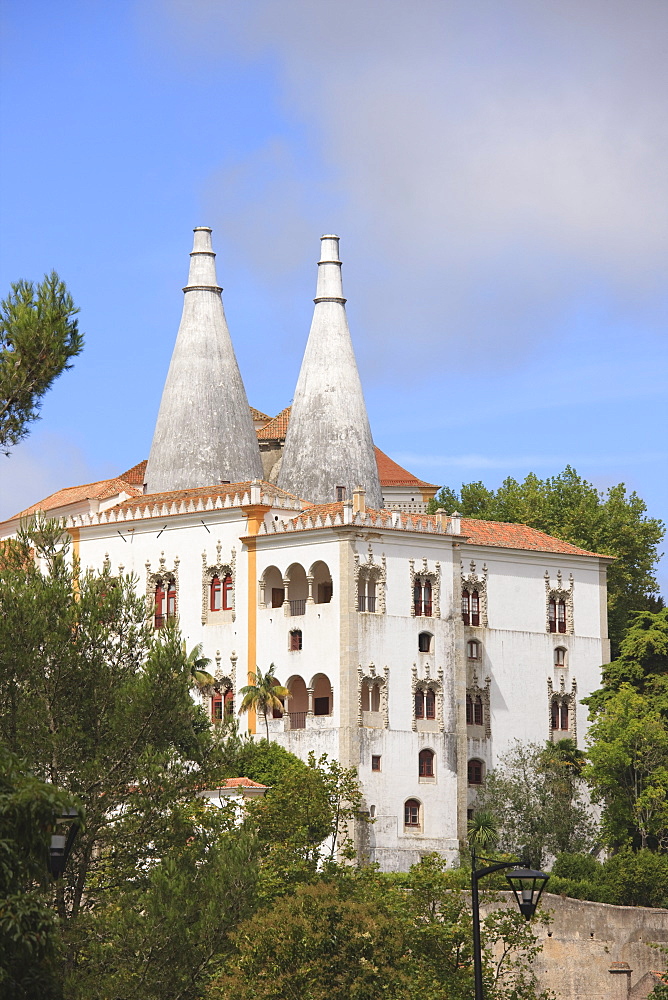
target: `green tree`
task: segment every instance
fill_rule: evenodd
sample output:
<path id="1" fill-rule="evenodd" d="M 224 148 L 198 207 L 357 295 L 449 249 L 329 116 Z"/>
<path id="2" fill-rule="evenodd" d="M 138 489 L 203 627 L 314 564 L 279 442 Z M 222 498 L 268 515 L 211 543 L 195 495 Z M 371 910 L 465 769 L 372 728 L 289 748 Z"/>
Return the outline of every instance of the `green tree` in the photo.
<path id="1" fill-rule="evenodd" d="M 650 698 L 641 695 L 628 684 L 622 683 L 617 691 L 609 696 L 594 718 L 588 733 L 588 763 L 583 772 L 591 787 L 594 800 L 603 804 L 602 827 L 608 845 L 614 848 L 634 843 L 643 847 L 651 845 L 663 850 L 668 849 L 668 728 L 665 718 Z"/>
<path id="2" fill-rule="evenodd" d="M 664 718 L 668 719 L 668 609 L 662 609 L 655 613 L 644 611 L 631 615 L 630 624 L 621 642 L 618 658 L 603 668 L 603 687 L 584 700 L 594 716 L 614 694 L 618 692 L 623 684 L 628 684 L 638 693 L 648 698 L 654 708 L 660 710 Z"/>
<path id="3" fill-rule="evenodd" d="M 284 707 L 282 699 L 290 696 L 289 690 L 278 683 L 275 677 L 275 667 L 273 662 L 264 674 L 257 666 L 255 674 L 251 674 L 253 682 L 239 689 L 243 699 L 239 709 L 239 715 L 250 711 L 261 712 L 264 718 L 266 730 L 266 737 L 269 741 L 268 712 L 275 710 L 282 711 Z"/>
<path id="4" fill-rule="evenodd" d="M 75 794 L 86 807 L 86 827 L 77 839 L 64 878 L 59 881 L 56 903 L 66 943 L 66 970 L 84 961 L 90 938 L 82 937 L 85 914 L 102 912 L 122 887 L 172 851 L 175 833 L 166 823 L 172 803 L 192 802 L 208 776 L 212 748 L 209 723 L 190 698 L 191 672 L 178 631 L 151 629 L 144 597 L 137 597 L 133 578 L 80 572 L 59 526 L 46 523 L 24 531 L 3 547 L 0 580 L 0 738 L 25 759 L 27 768 L 39 778 Z"/>
<path id="5" fill-rule="evenodd" d="M 595 840 L 596 827 L 590 816 L 585 785 L 582 776 L 583 756 L 569 739 L 556 744 L 541 745 L 516 741 L 514 747 L 501 757 L 497 768 L 489 772 L 477 798 L 476 811 L 491 813 L 496 819 L 498 830 L 498 844 L 501 849 L 518 856 L 527 848 L 532 863 L 538 867 L 545 863 L 547 857 L 565 851 L 572 852 L 589 848 Z"/>
<path id="6" fill-rule="evenodd" d="M 27 436 L 29 424 L 37 419 L 42 398 L 62 372 L 72 367 L 69 361 L 80 353 L 83 347 L 83 337 L 79 332 L 75 316 L 78 311 L 64 284 L 53 271 L 35 287 L 32 282 L 22 280 L 12 284 L 10 295 L 0 303 L 0 448 L 8 455 L 10 448 Z"/>
<path id="7" fill-rule="evenodd" d="M 187 654 L 185 640 L 183 646 L 183 651 L 186 663 L 192 679 L 193 685 L 199 691 L 203 691 L 215 684 L 215 679 L 207 670 L 211 663 L 211 659 L 203 655 L 203 644 L 199 643 Z M 164 627 L 175 627 L 172 621 L 168 619 Z"/>
<path id="8" fill-rule="evenodd" d="M 508 477 L 496 491 L 489 490 L 480 482 L 463 484 L 459 493 L 445 486 L 430 503 L 430 513 L 442 508 L 451 513 L 455 508 L 466 517 L 505 522 L 522 523 L 589 550 L 615 556 L 615 562 L 608 567 L 608 606 L 609 630 L 615 655 L 623 636 L 630 612 L 638 610 L 656 611 L 659 588 L 655 573 L 659 547 L 666 529 L 660 520 L 648 517 L 645 502 L 634 492 L 627 494 L 625 484 L 619 484 L 603 492 L 579 476 L 571 466 L 558 475 L 542 480 L 531 472 L 522 483 Z"/>
<path id="9" fill-rule="evenodd" d="M 78 806 L 73 797 L 52 785 L 40 781 L 28 772 L 17 757 L 9 752 L 0 743 L 0 995 L 18 1000 L 32 1000 L 35 996 L 56 1000 L 61 994 L 57 965 L 59 932 L 56 916 L 50 905 L 51 892 L 47 882 L 46 858 L 50 834 L 55 830 L 55 819 L 64 809 Z"/>

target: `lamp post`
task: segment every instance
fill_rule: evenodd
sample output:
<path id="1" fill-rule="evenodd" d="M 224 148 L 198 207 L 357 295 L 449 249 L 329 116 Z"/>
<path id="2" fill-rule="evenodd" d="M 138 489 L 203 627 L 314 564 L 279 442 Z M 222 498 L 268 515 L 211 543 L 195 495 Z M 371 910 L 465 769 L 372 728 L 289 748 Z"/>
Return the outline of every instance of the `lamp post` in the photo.
<path id="1" fill-rule="evenodd" d="M 534 913 L 543 890 L 549 877 L 546 873 L 531 869 L 528 865 L 521 867 L 524 863 L 519 861 L 507 862 L 495 862 L 479 869 L 476 866 L 477 860 L 490 861 L 486 858 L 477 859 L 474 849 L 472 855 L 472 875 L 471 879 L 475 996 L 475 1000 L 484 1000 L 482 969 L 478 883 L 481 878 L 502 870 L 512 869 L 506 876 L 514 894 L 520 910 L 528 921 Z"/>
<path id="2" fill-rule="evenodd" d="M 64 808 L 60 816 L 56 820 L 56 831 L 51 837 L 48 852 L 48 870 L 53 879 L 57 880 L 63 873 L 75 839 L 80 827 L 80 818 L 78 812 L 75 808 Z"/>

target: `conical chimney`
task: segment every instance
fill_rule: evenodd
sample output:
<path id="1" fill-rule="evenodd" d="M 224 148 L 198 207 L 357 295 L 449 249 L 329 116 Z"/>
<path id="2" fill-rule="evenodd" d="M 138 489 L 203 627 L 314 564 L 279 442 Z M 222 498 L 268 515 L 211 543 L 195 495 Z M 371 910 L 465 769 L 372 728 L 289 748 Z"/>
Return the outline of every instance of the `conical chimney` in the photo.
<path id="1" fill-rule="evenodd" d="M 305 499 L 319 503 L 333 502 L 339 499 L 352 500 L 354 490 L 363 487 L 367 506 L 378 509 L 383 504 L 375 455 L 364 398 L 349 331 L 343 294 L 337 235 L 321 236 L 321 258 L 318 264 L 318 278 L 313 319 L 294 397 L 278 482 L 279 486 Z"/>
<path id="2" fill-rule="evenodd" d="M 146 472 L 146 493 L 153 493 L 262 478 L 262 466 L 257 439 L 225 316 L 221 295 L 222 290 L 217 282 L 210 227 L 199 227 L 194 230 L 194 241 L 181 321 L 162 397 Z"/>

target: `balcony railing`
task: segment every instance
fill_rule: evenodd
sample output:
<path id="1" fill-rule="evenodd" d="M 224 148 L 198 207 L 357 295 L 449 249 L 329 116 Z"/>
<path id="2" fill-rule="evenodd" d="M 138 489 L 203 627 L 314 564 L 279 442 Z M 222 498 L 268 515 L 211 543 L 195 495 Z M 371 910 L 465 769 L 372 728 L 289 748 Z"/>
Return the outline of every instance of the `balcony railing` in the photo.
<path id="1" fill-rule="evenodd" d="M 299 616 L 305 614 L 306 600 L 302 598 L 302 600 L 289 600 L 290 608 L 290 612 L 291 616 Z"/>
<path id="2" fill-rule="evenodd" d="M 305 729 L 306 712 L 290 712 L 288 714 L 290 721 L 290 729 Z"/>

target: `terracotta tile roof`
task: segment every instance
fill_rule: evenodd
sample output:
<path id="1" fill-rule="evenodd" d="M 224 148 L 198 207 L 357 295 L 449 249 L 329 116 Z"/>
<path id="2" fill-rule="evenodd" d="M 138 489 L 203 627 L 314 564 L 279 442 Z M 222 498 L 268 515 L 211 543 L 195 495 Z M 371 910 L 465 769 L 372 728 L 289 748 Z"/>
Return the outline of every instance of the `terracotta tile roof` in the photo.
<path id="1" fill-rule="evenodd" d="M 427 483 L 418 479 L 412 474 L 400 466 L 377 447 L 374 447 L 381 486 L 405 486 L 409 488 L 419 489 L 438 490 L 438 485 Z"/>
<path id="2" fill-rule="evenodd" d="M 606 554 L 591 552 L 523 524 L 488 521 L 466 518 L 461 518 L 460 535 L 467 538 L 468 543 L 485 546 L 570 555 L 579 555 L 609 558 Z M 399 514 L 402 530 L 428 530 L 428 525 L 433 529 L 436 525 L 435 516 L 412 514 L 401 511 L 384 510 L 380 511 L 367 508 L 366 512 L 386 530 L 392 530 L 392 517 Z M 333 516 L 342 513 L 344 503 L 333 503 L 321 505 L 308 505 L 300 515 L 290 519 L 290 523 L 294 525 L 298 523 L 306 527 L 310 518 Z"/>
<path id="3" fill-rule="evenodd" d="M 268 422 L 273 418 L 254 407 L 250 405 L 251 416 L 254 421 L 263 421 Z"/>
<path id="4" fill-rule="evenodd" d="M 256 788 L 268 788 L 269 786 L 254 781 L 246 777 L 239 777 L 235 778 L 228 778 L 222 787 L 229 788 L 243 787 Z"/>
<path id="5" fill-rule="evenodd" d="M 223 484 L 151 494 L 142 494 L 120 503 L 111 508 L 112 511 L 125 511 L 182 501 L 191 499 L 214 500 L 219 497 L 232 496 L 248 492 L 253 484 L 250 480 L 242 483 Z M 287 492 L 270 483 L 262 481 L 260 483 L 262 494 L 274 498 L 284 498 L 297 499 L 294 495 Z"/>
<path id="6" fill-rule="evenodd" d="M 498 547 L 568 554 L 596 556 L 606 557 L 602 554 L 590 552 L 573 544 L 556 538 L 536 529 L 523 524 L 488 521 L 466 518 L 461 518 L 461 533 L 468 536 L 471 543 Z"/>
<path id="7" fill-rule="evenodd" d="M 143 486 L 147 464 L 147 460 L 143 460 L 122 474 L 117 478 L 134 485 Z"/>
<path id="8" fill-rule="evenodd" d="M 259 430 L 257 432 L 258 440 L 282 440 L 285 438 L 291 410 L 291 406 L 288 406 Z"/>
<path id="9" fill-rule="evenodd" d="M 38 511 L 47 511 L 79 502 L 92 499 L 102 500 L 110 498 L 123 492 L 132 496 L 140 496 L 142 491 L 120 477 L 62 489 L 16 514 L 14 518 L 30 516 Z"/>

